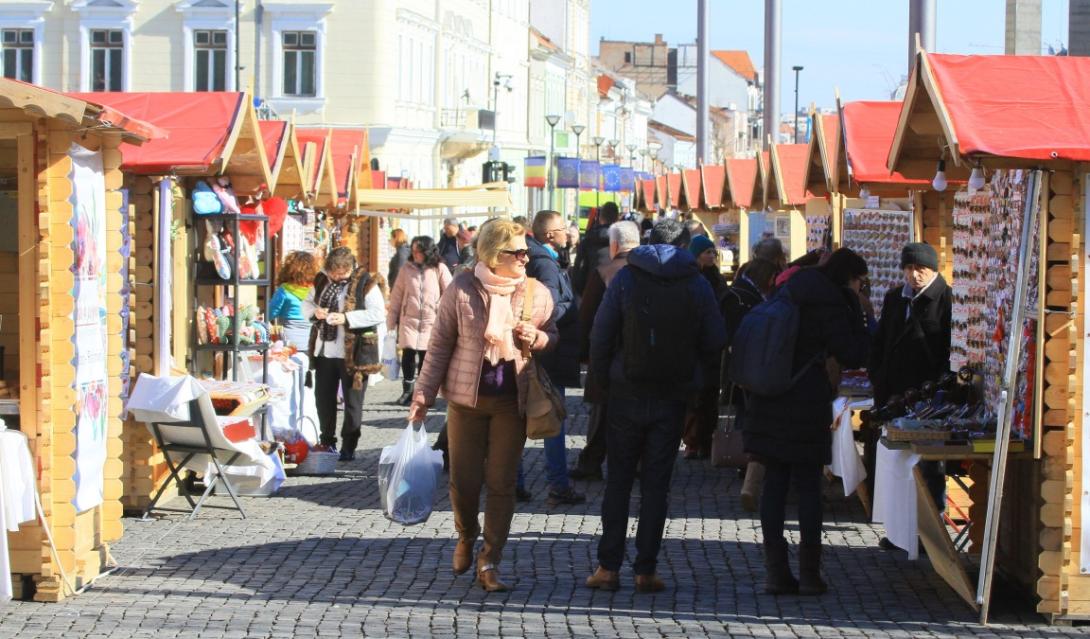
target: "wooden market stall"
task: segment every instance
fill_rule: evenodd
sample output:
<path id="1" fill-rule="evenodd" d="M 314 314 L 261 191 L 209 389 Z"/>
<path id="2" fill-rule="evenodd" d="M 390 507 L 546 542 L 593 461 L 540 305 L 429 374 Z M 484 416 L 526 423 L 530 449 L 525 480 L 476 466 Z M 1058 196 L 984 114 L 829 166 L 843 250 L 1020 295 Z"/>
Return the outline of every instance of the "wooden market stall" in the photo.
<path id="1" fill-rule="evenodd" d="M 16 398 L 5 402 L 4 421 L 26 434 L 38 477 L 34 481 L 53 542 L 38 522 L 24 524 L 17 533 L 5 533 L 15 598 L 33 596 L 38 601 L 59 601 L 98 576 L 107 565 L 110 544 L 122 536 L 122 402 L 127 391 L 128 351 L 125 343 L 129 236 L 129 208 L 123 188 L 121 143 L 139 144 L 163 133 L 135 117 L 97 101 L 66 96 L 32 85 L 0 78 L 0 212 L 9 231 L 0 245 L 0 312 L 9 316 L 0 337 L 5 357 L 3 379 Z"/>
<path id="2" fill-rule="evenodd" d="M 751 158 L 734 158 L 726 160 L 725 165 L 726 180 L 723 198 L 724 205 L 730 205 L 737 213 L 739 228 L 739 249 L 737 259 L 740 266 L 749 261 L 751 249 L 755 242 L 751 232 L 750 212 L 755 207 L 760 207 L 763 199 L 763 188 L 761 180 L 760 158 L 759 154 Z"/>
<path id="3" fill-rule="evenodd" d="M 1033 366 L 1021 365 L 1018 378 L 1032 380 L 1032 411 L 1024 423 L 1008 423 L 1014 431 L 1033 440 L 1024 455 L 995 454 L 990 470 L 986 464 L 974 464 L 973 521 L 988 523 L 973 534 L 974 552 L 984 551 L 983 573 L 989 576 L 991 560 L 999 572 L 1037 597 L 1037 610 L 1054 621 L 1090 620 L 1090 540 L 1083 519 L 1088 509 L 1089 466 L 1083 462 L 1090 453 L 1083 405 L 1087 378 L 1085 327 L 1088 253 L 1083 239 L 1088 230 L 1084 191 L 1090 163 L 1090 129 L 1086 125 L 1086 106 L 1090 101 L 1090 87 L 1083 80 L 1090 72 L 1090 59 L 1071 57 L 938 55 L 923 52 L 917 57 L 886 166 L 910 179 L 931 179 L 939 159 L 946 159 L 946 173 L 980 171 L 970 182 L 991 182 L 975 193 L 959 192 L 952 215 L 940 209 L 940 224 L 963 225 L 960 216 L 995 214 L 997 200 L 1009 196 L 1018 180 L 1029 182 L 1024 210 L 1039 213 L 1035 239 L 1020 247 L 1038 268 L 1024 286 L 1041 302 L 1028 310 L 1024 351 L 1038 353 Z M 953 231 L 955 287 L 962 279 L 979 277 L 972 265 L 975 231 Z M 995 285 L 987 287 L 986 299 L 1003 292 Z M 965 304 L 955 288 L 955 314 Z M 987 590 L 983 588 L 977 600 L 987 607 Z"/>
<path id="4" fill-rule="evenodd" d="M 801 257 L 811 249 L 811 243 L 808 237 L 808 226 L 805 214 L 808 200 L 813 198 L 806 188 L 806 178 L 810 157 L 810 144 L 771 144 L 769 152 L 764 199 L 765 208 L 773 217 L 776 237 L 783 239 L 790 261 Z M 823 230 L 816 222 L 813 226 L 819 233 Z"/>
<path id="5" fill-rule="evenodd" d="M 195 355 L 193 351 L 196 276 L 191 258 L 201 234 L 192 216 L 193 189 L 197 183 L 220 175 L 228 178 L 239 201 L 260 195 L 276 184 L 269 165 L 266 140 L 248 93 L 201 92 L 197 93 L 96 93 L 80 96 L 97 100 L 154 124 L 168 134 L 139 147 L 124 147 L 121 168 L 133 210 L 129 316 L 133 380 L 141 373 L 161 375 L 183 374 L 192 368 Z M 124 506 L 131 510 L 142 510 L 168 474 L 165 463 L 145 425 L 128 419 L 124 426 Z"/>
<path id="6" fill-rule="evenodd" d="M 813 110 L 810 115 L 812 135 L 808 145 L 808 159 L 804 178 L 805 190 L 814 197 L 807 199 L 804 215 L 807 221 L 808 248 L 817 248 L 819 243 L 823 246 L 834 249 L 840 246 L 843 203 L 844 198 L 836 191 L 833 185 L 836 176 L 827 173 L 836 167 L 830 167 L 827 161 L 826 147 L 836 146 L 835 138 L 839 136 L 839 125 L 838 116 L 833 114 L 820 114 Z"/>

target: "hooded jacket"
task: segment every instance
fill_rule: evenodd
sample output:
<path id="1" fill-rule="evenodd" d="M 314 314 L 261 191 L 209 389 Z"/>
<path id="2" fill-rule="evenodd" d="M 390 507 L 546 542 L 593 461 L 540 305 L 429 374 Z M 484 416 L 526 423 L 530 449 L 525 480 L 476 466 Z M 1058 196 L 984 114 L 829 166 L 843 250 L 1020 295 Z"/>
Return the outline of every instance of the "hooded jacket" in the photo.
<path id="1" fill-rule="evenodd" d="M 686 400 L 703 387 L 707 371 L 717 369 L 726 338 L 723 322 L 718 310 L 716 300 L 706 279 L 700 276 L 695 260 L 687 250 L 668 245 L 657 244 L 637 247 L 628 254 L 628 265 L 619 271 L 609 284 L 595 318 L 590 340 L 590 366 L 595 379 L 608 380 L 609 393 L 620 390 L 629 394 L 651 395 L 657 398 Z M 677 330 L 695 331 L 697 371 L 690 381 L 673 384 L 660 384 L 651 389 L 637 388 L 625 378 L 623 359 L 623 315 L 636 285 L 633 269 L 639 269 L 653 276 L 687 288 L 689 295 L 693 302 L 693 317 Z"/>
<path id="2" fill-rule="evenodd" d="M 549 290 L 553 301 L 553 318 L 560 337 L 556 349 L 539 356 L 540 361 L 553 383 L 563 387 L 574 388 L 580 386 L 580 347 L 579 314 L 569 275 L 561 269 L 557 258 L 544 244 L 528 235 L 527 244 L 529 252 L 529 261 L 526 267 L 527 276 L 536 279 Z"/>
<path id="3" fill-rule="evenodd" d="M 831 460 L 831 444 L 832 404 L 836 391 L 831 385 L 824 364 L 825 355 L 833 357 L 845 368 L 860 368 L 867 362 L 870 340 L 857 297 L 850 289 L 837 286 L 817 268 L 802 268 L 785 283 L 799 310 L 799 324 L 794 357 L 794 369 L 802 373 L 794 386 L 784 394 L 773 397 L 747 394 L 743 438 L 746 452 L 788 463 L 814 463 L 829 464 Z"/>

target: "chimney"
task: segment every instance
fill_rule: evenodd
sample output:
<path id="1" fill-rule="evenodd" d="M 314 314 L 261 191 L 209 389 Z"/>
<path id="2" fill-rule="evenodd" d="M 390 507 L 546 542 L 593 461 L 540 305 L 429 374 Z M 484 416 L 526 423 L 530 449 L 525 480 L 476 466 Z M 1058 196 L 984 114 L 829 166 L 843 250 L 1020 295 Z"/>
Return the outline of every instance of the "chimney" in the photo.
<path id="1" fill-rule="evenodd" d="M 666 44 L 661 33 L 656 33 L 655 36 L 655 45 L 664 45 Z"/>

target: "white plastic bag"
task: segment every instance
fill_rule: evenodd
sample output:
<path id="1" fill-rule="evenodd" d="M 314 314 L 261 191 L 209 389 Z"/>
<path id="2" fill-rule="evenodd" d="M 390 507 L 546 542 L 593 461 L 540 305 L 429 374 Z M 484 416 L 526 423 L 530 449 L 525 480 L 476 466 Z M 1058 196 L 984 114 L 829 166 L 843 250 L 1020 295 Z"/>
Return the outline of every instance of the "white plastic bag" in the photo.
<path id="1" fill-rule="evenodd" d="M 400 363 L 397 352 L 397 329 L 387 332 L 384 339 L 381 357 L 381 362 L 383 366 L 383 376 L 388 380 L 395 381 L 399 378 L 400 372 Z"/>
<path id="2" fill-rule="evenodd" d="M 378 471 L 379 494 L 384 515 L 393 521 L 406 525 L 421 523 L 427 520 L 432 511 L 437 487 L 443 464 L 441 451 L 432 450 L 428 444 L 426 431 L 422 422 L 418 431 L 411 422 L 406 427 L 395 444 L 382 449 Z"/>

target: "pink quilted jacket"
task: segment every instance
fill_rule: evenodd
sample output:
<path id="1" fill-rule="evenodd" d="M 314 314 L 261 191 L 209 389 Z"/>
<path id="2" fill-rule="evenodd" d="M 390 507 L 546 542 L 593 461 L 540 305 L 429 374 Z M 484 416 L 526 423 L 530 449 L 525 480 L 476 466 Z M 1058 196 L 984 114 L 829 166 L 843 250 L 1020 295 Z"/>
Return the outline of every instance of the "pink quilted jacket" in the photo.
<path id="1" fill-rule="evenodd" d="M 446 265 L 441 263 L 435 268 L 422 268 L 418 265 L 410 262 L 402 267 L 390 295 L 387 316 L 387 329 L 392 330 L 398 326 L 398 347 L 422 351 L 427 349 L 442 293 L 451 282 L 452 277 Z"/>
<path id="2" fill-rule="evenodd" d="M 484 359 L 485 341 L 483 337 L 487 322 L 488 306 L 488 295 L 472 272 L 465 272 L 456 276 L 443 294 L 422 369 L 417 377 L 413 400 L 428 406 L 432 406 L 440 390 L 448 401 L 472 407 L 477 405 L 479 380 Z M 554 348 L 558 339 L 558 332 L 552 319 L 553 305 L 551 294 L 545 286 L 534 280 L 532 323 L 542 332 L 533 350 L 540 352 Z M 525 411 L 527 374 L 523 371 L 528 361 L 519 355 L 515 360 L 520 410 Z M 517 318 L 521 313 L 525 283 L 512 294 L 512 306 Z"/>

